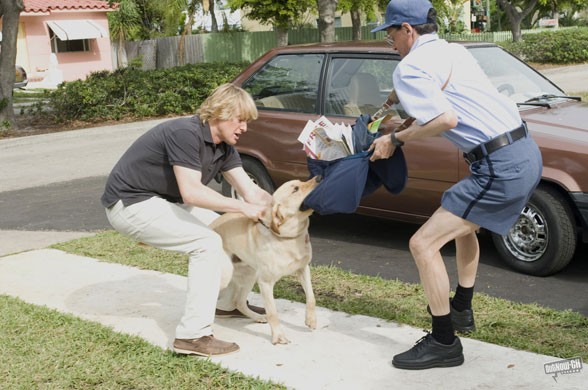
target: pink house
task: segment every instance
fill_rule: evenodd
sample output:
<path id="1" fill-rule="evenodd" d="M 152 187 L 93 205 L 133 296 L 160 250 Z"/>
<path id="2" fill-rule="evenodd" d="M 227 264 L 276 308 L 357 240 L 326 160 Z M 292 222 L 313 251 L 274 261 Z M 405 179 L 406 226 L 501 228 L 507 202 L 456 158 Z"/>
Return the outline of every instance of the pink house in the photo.
<path id="1" fill-rule="evenodd" d="M 17 48 L 17 63 L 26 68 L 30 82 L 41 81 L 52 82 L 69 81 L 79 79 L 85 79 L 88 74 L 95 71 L 113 69 L 107 14 L 114 10 L 116 6 L 109 6 L 108 1 L 90 0 L 24 0 L 25 9 L 21 12 Z"/>

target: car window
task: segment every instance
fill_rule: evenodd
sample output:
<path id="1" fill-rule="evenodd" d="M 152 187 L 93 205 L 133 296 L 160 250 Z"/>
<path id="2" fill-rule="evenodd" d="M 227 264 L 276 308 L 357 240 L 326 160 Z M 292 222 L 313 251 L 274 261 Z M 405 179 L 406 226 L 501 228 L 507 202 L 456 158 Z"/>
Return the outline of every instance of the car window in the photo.
<path id="1" fill-rule="evenodd" d="M 521 103 L 529 99 L 543 94 L 564 95 L 564 93 L 519 59 L 511 55 L 498 47 L 478 47 L 476 48 L 470 48 L 470 51 L 490 80 L 500 93 L 507 95 L 516 103 Z"/>
<path id="2" fill-rule="evenodd" d="M 255 101 L 258 108 L 309 113 L 317 113 L 318 92 L 320 75 L 324 61 L 324 55 L 319 54 L 277 55 L 243 84 L 243 88 L 251 94 Z"/>
<path id="3" fill-rule="evenodd" d="M 379 109 L 393 88 L 392 75 L 399 60 L 376 58 L 333 58 L 329 65 L 327 88 L 325 96 L 325 113 L 329 115 L 358 116 L 362 114 L 372 114 Z"/>

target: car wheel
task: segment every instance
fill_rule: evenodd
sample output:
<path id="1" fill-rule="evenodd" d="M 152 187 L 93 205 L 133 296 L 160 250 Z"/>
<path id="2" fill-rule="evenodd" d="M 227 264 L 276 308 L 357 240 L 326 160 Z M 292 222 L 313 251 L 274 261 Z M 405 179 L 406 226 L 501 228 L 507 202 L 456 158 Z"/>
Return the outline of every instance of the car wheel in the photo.
<path id="1" fill-rule="evenodd" d="M 538 276 L 548 276 L 561 270 L 570 262 L 575 252 L 577 239 L 573 214 L 568 204 L 556 190 L 541 185 L 536 190 L 515 224 L 504 237 L 493 233 L 492 238 L 499 254 L 509 266 L 523 273 Z"/>
<path id="2" fill-rule="evenodd" d="M 257 161 L 251 158 L 246 157 L 242 157 L 243 168 L 252 180 L 261 188 L 271 194 L 275 191 L 275 187 L 265 168 Z M 238 199 L 242 199 L 240 195 L 235 190 L 226 180 L 222 180 L 222 184 L 221 191 L 224 196 L 230 197 Z"/>

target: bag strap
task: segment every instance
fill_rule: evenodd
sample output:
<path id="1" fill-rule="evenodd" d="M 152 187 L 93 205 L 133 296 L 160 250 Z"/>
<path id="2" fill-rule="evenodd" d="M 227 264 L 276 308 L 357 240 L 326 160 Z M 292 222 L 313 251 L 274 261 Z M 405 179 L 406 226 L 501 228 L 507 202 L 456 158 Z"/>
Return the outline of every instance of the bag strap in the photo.
<path id="1" fill-rule="evenodd" d="M 447 86 L 450 80 L 452 75 L 453 65 L 453 63 L 450 70 L 450 72 L 447 79 L 441 88 L 441 91 L 443 91 Z"/>

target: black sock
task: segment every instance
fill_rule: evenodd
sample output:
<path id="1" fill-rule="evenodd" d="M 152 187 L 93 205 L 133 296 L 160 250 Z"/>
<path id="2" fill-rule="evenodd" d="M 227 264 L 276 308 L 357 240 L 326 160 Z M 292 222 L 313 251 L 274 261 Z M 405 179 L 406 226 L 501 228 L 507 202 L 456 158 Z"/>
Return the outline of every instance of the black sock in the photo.
<path id="1" fill-rule="evenodd" d="M 456 287 L 456 292 L 451 302 L 454 309 L 460 312 L 467 309 L 471 311 L 472 305 L 473 293 L 474 287 L 465 288 L 458 284 L 457 289 Z"/>
<path id="2" fill-rule="evenodd" d="M 455 339 L 455 335 L 453 327 L 451 320 L 451 316 L 452 315 L 448 314 L 443 316 L 432 316 L 432 335 L 435 340 L 442 344 L 451 345 Z"/>

